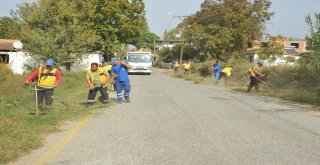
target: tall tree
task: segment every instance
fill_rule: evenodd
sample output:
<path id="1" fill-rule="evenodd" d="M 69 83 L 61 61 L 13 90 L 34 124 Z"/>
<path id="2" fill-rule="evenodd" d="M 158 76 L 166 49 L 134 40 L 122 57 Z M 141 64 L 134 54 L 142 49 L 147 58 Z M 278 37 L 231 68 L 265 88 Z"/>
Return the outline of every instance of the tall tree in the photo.
<path id="1" fill-rule="evenodd" d="M 258 39 L 261 37 L 265 22 L 269 20 L 273 14 L 268 11 L 271 5 L 270 0 L 236 0 L 238 1 L 230 0 L 206 0 L 202 3 L 200 11 L 190 16 L 185 20 L 188 25 L 188 28 L 184 30 L 188 43 L 191 44 L 198 49 L 200 54 L 203 54 L 208 57 L 210 56 L 216 59 L 221 60 L 230 58 L 235 52 L 240 53 L 245 51 L 248 45 L 249 41 Z"/>
<path id="2" fill-rule="evenodd" d="M 30 3 L 25 2 L 19 5 L 17 13 L 23 23 L 22 34 L 27 49 L 34 55 L 38 56 L 40 59 L 51 58 L 55 59 L 58 63 L 66 65 L 68 71 L 70 67 L 73 62 L 82 58 L 87 53 L 92 50 L 99 38 L 96 34 L 96 32 L 88 27 L 88 23 L 84 20 L 87 18 L 83 9 L 84 5 L 80 1 L 74 0 L 41 0 L 36 2 Z"/>
<path id="3" fill-rule="evenodd" d="M 17 19 L 4 16 L 6 17 L 0 17 L 0 38 L 5 39 L 20 39 L 20 35 L 19 35 L 21 28 L 21 27 Z"/>
<path id="4" fill-rule="evenodd" d="M 154 49 L 155 43 L 160 38 L 154 33 L 149 32 L 145 32 L 143 33 L 139 36 L 133 39 L 130 43 L 131 44 L 135 46 L 139 49 L 140 48 L 147 48 Z"/>
<path id="5" fill-rule="evenodd" d="M 106 53 L 116 51 L 120 49 L 121 44 L 129 44 L 132 39 L 138 37 L 139 35 L 147 30 L 147 25 L 145 17 L 145 6 L 143 0 L 130 0 L 132 1 L 124 0 L 91 0 L 95 4 L 94 13 L 91 19 L 93 27 L 97 32 L 100 37 L 98 44 L 97 42 L 98 49 Z"/>
<path id="6" fill-rule="evenodd" d="M 320 13 L 315 13 L 313 18 L 309 14 L 306 18 L 306 23 L 308 24 L 310 33 L 308 37 L 307 43 L 308 47 L 312 50 L 310 52 L 303 55 L 301 61 L 300 61 L 302 65 L 308 72 L 308 73 L 312 74 L 315 79 L 319 81 L 320 81 Z"/>

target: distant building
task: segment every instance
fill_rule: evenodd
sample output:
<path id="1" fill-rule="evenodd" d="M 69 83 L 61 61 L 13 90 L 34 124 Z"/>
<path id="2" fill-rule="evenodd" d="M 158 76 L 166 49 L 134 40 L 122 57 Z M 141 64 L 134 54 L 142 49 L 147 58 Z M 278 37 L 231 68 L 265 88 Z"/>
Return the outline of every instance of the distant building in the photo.
<path id="1" fill-rule="evenodd" d="M 77 72 L 89 70 L 91 67 L 91 63 L 98 63 L 98 65 L 102 65 L 102 61 L 104 60 L 103 55 L 101 52 L 92 52 L 94 53 L 90 53 L 82 58 L 82 59 L 77 61 L 72 64 L 71 69 L 72 72 Z M 66 68 L 62 67 L 60 67 L 64 70 Z"/>
<path id="2" fill-rule="evenodd" d="M 277 37 L 276 42 L 283 46 L 284 55 L 280 56 L 275 54 L 270 54 L 270 59 L 264 61 L 268 65 L 294 65 L 295 61 L 299 59 L 300 58 L 300 54 L 308 51 L 306 50 L 307 46 L 306 41 L 301 39 L 295 39 L 289 38 Z M 255 63 L 260 60 L 261 60 L 258 53 L 260 49 L 268 46 L 270 41 L 268 36 L 259 41 L 258 40 L 250 42 L 248 46 L 247 53 L 248 56 L 250 61 Z M 290 59 L 292 60 L 287 60 Z"/>
<path id="3" fill-rule="evenodd" d="M 279 38 L 279 43 L 280 41 L 282 45 L 286 55 L 298 55 L 304 52 L 307 52 L 307 44 L 305 40 L 301 39 L 282 38 Z M 248 46 L 247 52 L 254 52 L 260 49 L 260 48 L 268 46 L 269 40 L 270 39 L 265 38 L 261 39 L 263 40 L 257 41 L 258 40 L 250 42 Z"/>
<path id="4" fill-rule="evenodd" d="M 27 70 L 28 72 L 28 68 L 34 68 L 38 67 L 40 62 L 33 58 L 26 52 L 22 50 L 18 50 L 13 47 L 13 43 L 19 41 L 19 40 L 0 39 L 0 63 L 6 65 L 15 74 L 24 74 Z M 100 65 L 102 64 L 103 56 L 103 54 L 99 52 L 93 52 L 95 53 L 90 53 L 85 56 L 80 60 L 74 62 L 71 67 L 71 71 L 77 72 L 86 70 L 90 69 L 91 62 L 92 63 L 97 63 Z M 61 68 L 63 71 L 65 68 L 63 65 Z"/>
<path id="5" fill-rule="evenodd" d="M 182 40 L 177 39 L 175 40 L 164 40 L 158 41 L 162 44 L 158 46 L 159 49 L 164 48 L 170 48 L 170 49 L 174 47 L 174 46 L 179 44 L 182 43 Z"/>
<path id="6" fill-rule="evenodd" d="M 14 43 L 20 40 L 18 40 L 0 39 L 0 63 L 1 63 L 8 66 L 8 68 L 10 68 L 14 74 L 22 74 L 27 70 L 27 66 L 33 65 L 36 63 L 35 62 L 28 54 L 28 53 L 21 51 L 23 50 L 18 50 L 13 47 L 13 43 Z"/>
<path id="7" fill-rule="evenodd" d="M 286 49 L 286 47 L 288 48 L 293 47 L 298 54 L 300 54 L 307 51 L 306 49 L 307 45 L 306 41 L 305 40 L 297 39 L 288 39 L 290 40 L 285 40 L 284 39 L 283 44 Z"/>

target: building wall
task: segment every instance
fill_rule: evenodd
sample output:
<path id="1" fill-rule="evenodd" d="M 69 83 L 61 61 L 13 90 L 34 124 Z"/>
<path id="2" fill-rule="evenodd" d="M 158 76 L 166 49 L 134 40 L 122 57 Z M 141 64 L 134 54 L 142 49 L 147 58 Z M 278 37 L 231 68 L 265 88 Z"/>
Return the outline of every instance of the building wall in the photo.
<path id="1" fill-rule="evenodd" d="M 71 67 L 71 71 L 76 72 L 85 71 L 90 69 L 91 67 L 91 63 L 98 63 L 100 65 L 102 64 L 103 56 L 102 54 L 98 53 L 91 53 L 89 54 L 81 60 L 77 62 L 74 63 Z M 63 67 L 62 69 L 64 69 Z"/>
<path id="2" fill-rule="evenodd" d="M 15 75 L 16 74 L 24 74 L 27 70 L 27 65 L 32 67 L 35 68 L 39 66 L 33 58 L 26 53 L 22 52 L 7 52 L 9 56 L 9 67 Z M 100 66 L 102 63 L 103 55 L 98 53 L 91 53 L 79 61 L 74 63 L 71 67 L 71 71 L 76 72 L 84 71 L 90 69 L 91 65 L 91 63 L 98 63 Z M 65 70 L 65 67 L 61 67 L 62 70 Z"/>
<path id="3" fill-rule="evenodd" d="M 26 65 L 33 66 L 35 65 L 35 60 L 32 59 L 27 53 L 23 52 L 8 52 L 9 56 L 9 67 L 15 75 L 16 74 L 24 74 L 27 69 Z"/>
<path id="4" fill-rule="evenodd" d="M 306 41 L 283 41 L 283 43 L 284 47 L 293 46 L 295 44 L 299 44 L 299 47 L 297 48 L 296 49 L 297 52 L 300 53 L 306 52 Z"/>

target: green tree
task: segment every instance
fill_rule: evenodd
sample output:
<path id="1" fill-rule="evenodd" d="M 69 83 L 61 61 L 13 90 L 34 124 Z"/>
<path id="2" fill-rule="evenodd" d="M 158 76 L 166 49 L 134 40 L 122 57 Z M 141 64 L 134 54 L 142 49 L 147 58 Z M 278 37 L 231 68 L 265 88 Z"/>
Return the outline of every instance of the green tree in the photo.
<path id="1" fill-rule="evenodd" d="M 206 0 L 202 3 L 200 11 L 187 17 L 186 22 L 188 28 L 184 30 L 180 27 L 181 31 L 184 31 L 187 42 L 197 48 L 202 56 L 206 59 L 213 58 L 219 60 L 226 60 L 235 55 L 236 54 L 240 54 L 245 51 L 250 41 L 260 39 L 266 21 L 270 20 L 272 14 L 268 10 L 271 4 L 270 0 L 236 0 L 238 1 L 230 0 Z"/>
<path id="2" fill-rule="evenodd" d="M 95 50 L 99 50 L 108 53 L 115 51 L 119 51 L 123 44 L 127 44 L 134 38 L 138 36 L 145 30 L 147 26 L 144 14 L 144 4 L 142 0 L 84 0 L 80 1 L 76 0 L 40 0 L 32 3 L 25 2 L 20 4 L 16 13 L 22 24 L 22 36 L 27 49 L 33 54 L 38 56 L 42 59 L 49 57 L 54 58 L 58 63 L 65 64 L 69 70 L 72 63 L 80 59 L 89 52 Z"/>
<path id="3" fill-rule="evenodd" d="M 139 36 L 133 39 L 130 43 L 131 44 L 137 47 L 138 49 L 143 48 L 148 48 L 153 49 L 154 47 L 154 42 L 155 42 L 160 39 L 159 38 L 155 33 L 147 32 L 142 33 L 140 36 Z"/>
<path id="4" fill-rule="evenodd" d="M 179 60 L 180 58 L 181 44 L 177 45 L 175 45 L 172 49 L 168 48 L 164 48 L 160 50 L 159 55 L 162 60 L 166 62 L 171 62 L 173 60 Z M 183 60 L 192 60 L 196 58 L 200 59 L 202 58 L 197 56 L 199 56 L 198 52 L 195 48 L 190 45 L 186 45 L 184 49 L 183 56 Z"/>
<path id="5" fill-rule="evenodd" d="M 0 17 L 0 38 L 5 39 L 20 39 L 20 33 L 21 27 L 17 19 L 9 17 L 3 16 L 5 17 Z"/>
<path id="6" fill-rule="evenodd" d="M 307 44 L 311 51 L 307 53 L 303 54 L 303 55 L 300 61 L 301 66 L 316 79 L 319 81 L 320 79 L 320 31 L 320 13 L 315 13 L 313 19 L 309 14 L 306 18 L 306 23 L 308 24 L 310 33 L 308 37 Z"/>
<path id="7" fill-rule="evenodd" d="M 55 59 L 57 63 L 65 65 L 68 71 L 72 63 L 80 59 L 94 48 L 95 44 L 99 38 L 96 34 L 96 31 L 89 28 L 88 23 L 85 21 L 88 17 L 83 9 L 86 7 L 83 2 L 87 1 L 67 0 L 38 0 L 40 1 L 29 3 L 25 2 L 19 5 L 17 13 L 23 25 L 22 28 L 22 35 L 27 49 L 35 56 L 39 57 L 40 59 L 51 58 Z"/>
<path id="8" fill-rule="evenodd" d="M 269 36 L 269 41 L 267 45 L 266 46 L 261 48 L 258 52 L 260 58 L 264 59 L 268 59 L 271 56 L 276 56 L 274 55 L 281 56 L 284 54 L 283 46 L 282 42 L 283 38 L 275 36 L 271 36 L 270 38 Z"/>
<path id="9" fill-rule="evenodd" d="M 97 43 L 97 49 L 107 53 L 112 53 L 120 50 L 121 44 L 129 44 L 132 39 L 137 37 L 143 32 L 147 31 L 147 25 L 145 17 L 145 6 L 143 0 L 130 0 L 132 1 L 124 0 L 94 0 L 89 1 L 95 5 L 92 17 L 90 19 L 92 24 L 93 29 L 97 30 L 97 34 L 100 36 L 100 40 Z"/>
<path id="10" fill-rule="evenodd" d="M 165 30 L 164 35 L 164 40 L 173 40 L 180 39 L 181 32 L 179 28 L 177 27 L 178 28 L 174 28 L 169 30 Z"/>

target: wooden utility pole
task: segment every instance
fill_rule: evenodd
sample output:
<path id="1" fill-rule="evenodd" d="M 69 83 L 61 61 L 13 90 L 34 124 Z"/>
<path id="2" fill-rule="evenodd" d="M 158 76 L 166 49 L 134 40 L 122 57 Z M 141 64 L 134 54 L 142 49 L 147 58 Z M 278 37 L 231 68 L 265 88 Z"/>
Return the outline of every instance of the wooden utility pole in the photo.
<path id="1" fill-rule="evenodd" d="M 185 18 L 182 20 L 183 24 L 183 27 L 181 37 L 182 42 L 181 46 L 180 57 L 180 63 L 179 68 L 181 73 L 182 69 L 183 57 L 184 50 L 185 38 L 185 33 L 184 35 L 186 28 L 186 21 L 187 15 L 183 16 L 180 16 L 183 17 Z M 182 18 L 180 18 L 179 16 L 180 20 Z"/>

